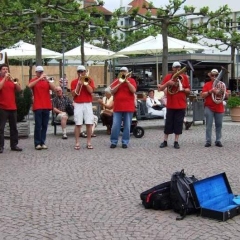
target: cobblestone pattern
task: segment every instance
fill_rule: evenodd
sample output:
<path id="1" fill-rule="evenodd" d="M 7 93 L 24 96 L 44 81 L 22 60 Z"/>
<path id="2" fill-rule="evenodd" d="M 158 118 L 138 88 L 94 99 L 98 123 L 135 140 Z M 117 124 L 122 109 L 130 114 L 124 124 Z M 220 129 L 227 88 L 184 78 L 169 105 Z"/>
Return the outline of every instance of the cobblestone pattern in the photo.
<path id="1" fill-rule="evenodd" d="M 21 139 L 19 146 L 25 148 L 23 152 L 10 152 L 9 143 L 7 139 L 4 153 L 0 155 L 0 240 L 75 240 L 82 239 L 105 240 L 129 240 L 133 239 L 142 240 L 198 240 L 202 239 L 213 240 L 239 239 L 240 231 L 240 215 L 225 222 L 220 222 L 192 215 L 188 216 L 182 221 L 175 221 L 177 214 L 172 211 L 165 211 L 145 210 L 141 204 L 139 193 L 155 185 L 170 179 L 172 173 L 183 168 L 189 174 L 193 174 L 200 179 L 226 171 L 233 193 L 240 194 L 239 153 L 239 142 L 240 128 L 238 124 L 230 123 L 225 123 L 223 129 L 223 148 L 212 147 L 204 148 L 205 127 L 200 124 L 183 133 L 179 141 L 181 148 L 177 150 L 173 148 L 173 136 L 169 140 L 169 147 L 160 150 L 159 145 L 163 137 L 163 127 L 146 128 L 144 137 L 140 139 L 132 137 L 128 149 L 123 149 L 119 146 L 115 149 L 109 149 L 109 137 L 103 132 L 99 132 L 97 137 L 92 139 L 93 150 L 86 149 L 86 139 L 81 139 L 81 151 L 73 150 L 74 144 L 73 134 L 69 134 L 69 140 L 62 140 L 60 135 L 48 134 L 47 139 L 48 150 L 35 151 L 33 147 L 33 137 L 26 139 Z"/>

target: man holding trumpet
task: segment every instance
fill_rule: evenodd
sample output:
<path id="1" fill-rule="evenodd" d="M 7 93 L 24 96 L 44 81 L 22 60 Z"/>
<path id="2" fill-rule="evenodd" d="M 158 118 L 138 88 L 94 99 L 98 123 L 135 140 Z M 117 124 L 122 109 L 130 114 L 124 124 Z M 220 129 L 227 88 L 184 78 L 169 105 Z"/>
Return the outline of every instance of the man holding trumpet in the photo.
<path id="1" fill-rule="evenodd" d="M 9 72 L 9 68 L 7 64 L 1 64 L 0 67 L 0 153 L 3 153 L 4 147 L 4 130 L 7 120 L 9 121 L 10 131 L 10 146 L 12 151 L 22 151 L 22 148 L 18 147 L 18 140 L 17 119 L 17 108 L 15 98 L 15 92 L 17 91 L 21 91 L 21 88 L 17 81 L 17 79 L 13 79 L 10 74 Z"/>
<path id="2" fill-rule="evenodd" d="M 28 87 L 32 88 L 33 93 L 33 97 L 34 97 L 32 109 L 34 113 L 35 124 L 34 133 L 34 141 L 35 149 L 38 150 L 44 150 L 48 149 L 47 145 L 45 144 L 46 140 L 46 135 L 48 126 L 50 110 L 52 109 L 52 106 L 50 94 L 50 90 L 54 91 L 55 90 L 55 86 L 54 85 L 46 75 L 42 66 L 36 66 L 35 73 L 36 71 L 36 77 L 35 77 L 29 81 Z"/>
<path id="3" fill-rule="evenodd" d="M 75 145 L 74 149 L 79 151 L 80 147 L 79 138 L 81 132 L 81 128 L 83 124 L 83 120 L 86 125 L 87 137 L 87 149 L 93 149 L 91 142 L 92 128 L 92 126 L 94 122 L 94 117 L 92 107 L 92 94 L 95 88 L 94 80 L 90 78 L 87 73 L 85 66 L 81 65 L 77 67 L 77 73 L 78 77 L 71 82 L 71 92 L 73 97 L 74 107 L 74 115 L 75 127 L 74 131 L 75 137 Z"/>

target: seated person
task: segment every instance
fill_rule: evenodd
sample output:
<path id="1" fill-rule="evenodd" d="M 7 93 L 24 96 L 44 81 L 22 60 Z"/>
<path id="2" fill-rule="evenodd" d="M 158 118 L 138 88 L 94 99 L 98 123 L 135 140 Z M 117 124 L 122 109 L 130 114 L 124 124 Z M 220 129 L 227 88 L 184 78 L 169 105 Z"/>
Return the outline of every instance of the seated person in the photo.
<path id="1" fill-rule="evenodd" d="M 151 115 L 163 117 L 165 120 L 166 118 L 166 108 L 162 106 L 161 102 L 156 98 L 154 96 L 154 91 L 153 89 L 149 89 L 148 94 L 148 96 L 146 100 L 146 104 L 148 111 Z"/>
<path id="2" fill-rule="evenodd" d="M 56 120 L 61 121 L 62 133 L 62 139 L 67 139 L 67 133 L 66 129 L 67 121 L 68 119 L 73 121 L 74 120 L 74 116 L 68 116 L 67 112 L 66 111 L 66 106 L 68 103 L 73 104 L 69 97 L 63 95 L 63 92 L 61 87 L 59 86 L 57 87 L 56 88 L 56 97 L 54 97 L 53 102 L 53 112 L 57 114 L 56 119 Z"/>
<path id="3" fill-rule="evenodd" d="M 111 133 L 112 124 L 113 120 L 113 96 L 112 96 L 110 88 L 109 87 L 105 89 L 105 97 L 104 95 L 103 99 L 99 99 L 98 101 L 101 106 L 102 111 L 101 109 L 100 117 L 102 121 L 103 125 L 107 127 L 107 134 L 110 135 Z"/>
<path id="4" fill-rule="evenodd" d="M 91 137 L 96 137 L 96 134 L 94 134 L 95 129 L 97 126 L 98 122 L 98 118 L 95 114 L 94 117 L 94 122 L 92 126 L 92 130 Z M 80 137 L 87 138 L 87 134 L 86 131 L 81 131 L 80 136 Z"/>

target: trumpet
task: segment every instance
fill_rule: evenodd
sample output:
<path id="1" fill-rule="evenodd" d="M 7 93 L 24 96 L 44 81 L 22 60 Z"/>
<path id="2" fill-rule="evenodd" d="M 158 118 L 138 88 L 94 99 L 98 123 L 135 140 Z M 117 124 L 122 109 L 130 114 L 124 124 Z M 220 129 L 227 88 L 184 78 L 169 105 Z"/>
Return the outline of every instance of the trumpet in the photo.
<path id="1" fill-rule="evenodd" d="M 127 78 L 129 78 L 131 76 L 132 72 L 130 72 L 126 74 L 119 73 L 118 78 L 119 82 L 124 83 L 122 82 L 126 82 Z"/>
<path id="2" fill-rule="evenodd" d="M 14 78 L 9 74 L 11 73 L 7 73 L 6 76 L 6 78 L 10 81 L 11 81 L 15 84 L 17 84 L 19 80 L 18 78 Z"/>

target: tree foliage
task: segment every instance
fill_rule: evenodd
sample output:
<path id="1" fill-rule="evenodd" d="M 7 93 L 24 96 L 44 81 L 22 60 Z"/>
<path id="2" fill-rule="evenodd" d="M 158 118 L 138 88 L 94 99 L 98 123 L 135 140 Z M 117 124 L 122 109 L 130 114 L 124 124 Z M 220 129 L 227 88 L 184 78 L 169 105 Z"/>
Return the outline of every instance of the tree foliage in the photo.
<path id="1" fill-rule="evenodd" d="M 122 15 L 128 16 L 135 20 L 136 24 L 137 25 L 126 28 L 121 28 L 122 31 L 136 30 L 136 29 L 149 27 L 150 26 L 156 26 L 160 29 L 159 33 L 161 33 L 163 38 L 163 43 L 162 66 L 162 74 L 165 75 L 168 70 L 168 42 L 167 37 L 172 35 L 173 33 L 174 37 L 179 36 L 183 37 L 182 32 L 188 33 L 189 31 L 193 31 L 197 32 L 198 30 L 203 31 L 206 29 L 209 22 L 222 17 L 226 17 L 229 13 L 229 9 L 227 5 L 220 7 L 216 12 L 210 11 L 208 7 L 204 7 L 197 11 L 196 11 L 195 7 L 185 5 L 186 0 L 169 0 L 169 3 L 163 7 L 155 8 L 152 3 L 144 6 L 148 11 L 145 15 L 139 14 L 139 8 L 134 9 L 129 13 L 123 13 L 119 8 L 115 13 L 115 19 L 124 16 Z M 201 25 L 195 26 L 188 26 L 186 23 L 186 18 L 190 16 L 201 16 L 203 17 L 208 16 L 208 20 Z M 156 16 L 151 15 L 151 9 L 156 9 L 157 13 Z M 174 31 L 169 30 L 174 28 Z"/>

